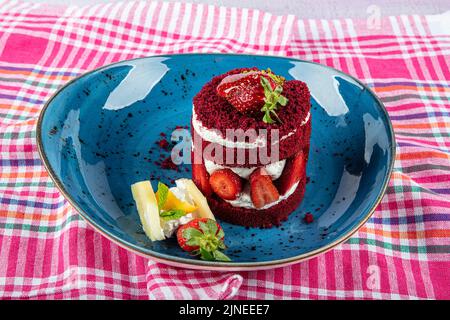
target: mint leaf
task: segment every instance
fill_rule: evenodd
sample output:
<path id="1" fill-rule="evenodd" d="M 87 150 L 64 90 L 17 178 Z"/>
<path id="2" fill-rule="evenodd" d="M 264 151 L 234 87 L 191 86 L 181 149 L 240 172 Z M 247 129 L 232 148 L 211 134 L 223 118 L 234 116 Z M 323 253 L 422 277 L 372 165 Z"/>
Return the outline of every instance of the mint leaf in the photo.
<path id="1" fill-rule="evenodd" d="M 264 99 L 265 103 L 261 110 L 264 114 L 263 118 L 263 122 L 271 124 L 275 122 L 272 118 L 272 114 L 278 122 L 282 122 L 275 111 L 278 109 L 278 104 L 282 106 L 286 106 L 288 99 L 281 95 L 283 88 L 280 84 L 275 87 L 274 91 L 268 79 L 264 77 L 261 77 L 261 84 L 264 90 L 265 97 Z M 280 81 L 281 83 L 284 81 Z"/>
<path id="2" fill-rule="evenodd" d="M 161 210 L 164 206 L 167 200 L 169 190 L 168 186 L 163 183 L 159 182 L 158 183 L 158 191 L 157 189 L 158 200 L 157 198 L 158 206 L 159 210 Z"/>
<path id="3" fill-rule="evenodd" d="M 280 85 L 276 86 L 275 91 L 274 92 L 278 94 L 282 94 L 281 93 L 283 89 L 282 86 L 278 86 Z"/>
<path id="4" fill-rule="evenodd" d="M 270 124 L 274 122 L 272 118 L 271 120 L 270 114 L 266 112 L 264 116 L 263 117 L 263 122 L 268 123 Z"/>
<path id="5" fill-rule="evenodd" d="M 217 250 L 212 253 L 212 254 L 215 260 L 220 261 L 231 261 L 231 259 L 223 253 L 221 251 Z"/>
<path id="6" fill-rule="evenodd" d="M 170 209 L 172 210 L 162 211 L 160 213 L 160 217 L 165 221 L 178 219 L 185 215 L 187 213 L 182 210 L 176 209 Z"/>
<path id="7" fill-rule="evenodd" d="M 278 99 L 278 103 L 279 101 L 280 105 L 285 106 L 286 106 L 286 105 L 288 101 L 289 100 L 285 97 L 281 95 L 280 96 Z"/>
<path id="8" fill-rule="evenodd" d="M 263 87 L 265 92 L 271 92 L 272 90 L 270 83 L 267 79 L 268 78 L 262 77 L 261 78 L 261 83 Z"/>

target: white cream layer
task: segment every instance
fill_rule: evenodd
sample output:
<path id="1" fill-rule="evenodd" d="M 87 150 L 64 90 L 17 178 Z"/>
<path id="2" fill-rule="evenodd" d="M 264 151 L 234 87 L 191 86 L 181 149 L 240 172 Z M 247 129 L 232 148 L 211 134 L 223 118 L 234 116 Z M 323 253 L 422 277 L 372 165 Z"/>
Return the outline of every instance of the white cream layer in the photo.
<path id="1" fill-rule="evenodd" d="M 239 195 L 237 199 L 233 200 L 224 200 L 229 203 L 234 207 L 242 207 L 244 208 L 262 210 L 267 209 L 275 205 L 288 198 L 295 191 L 297 187 L 299 182 L 297 182 L 283 195 L 280 196 L 278 200 L 260 208 L 256 208 L 253 203 L 251 199 L 250 192 L 250 188 L 248 183 L 247 183 L 245 188 Z"/>
<path id="2" fill-rule="evenodd" d="M 257 136 L 256 140 L 251 142 L 241 141 L 232 141 L 225 139 L 220 131 L 216 130 L 209 129 L 203 126 L 203 125 L 196 115 L 194 106 L 193 105 L 192 116 L 192 123 L 193 127 L 196 132 L 203 140 L 214 143 L 224 146 L 228 148 L 233 148 L 252 149 L 260 147 L 265 147 L 267 142 L 263 136 Z M 279 138 L 280 139 L 272 144 L 275 144 L 280 141 L 282 141 L 292 135 L 295 134 L 296 130 L 294 130 Z M 305 125 L 309 121 L 310 117 L 310 113 L 308 113 L 306 117 L 299 126 Z"/>
<path id="3" fill-rule="evenodd" d="M 177 219 L 169 220 L 160 219 L 161 226 L 164 234 L 167 239 L 173 236 L 177 230 L 179 226 L 183 225 L 187 223 L 193 219 L 193 213 L 189 213 Z M 176 187 L 172 187 L 169 189 L 179 200 L 187 202 L 193 205 L 193 202 L 188 193 L 184 184 L 181 180 L 176 180 Z"/>
<path id="4" fill-rule="evenodd" d="M 195 131 L 203 140 L 221 145 L 230 148 L 234 148 L 251 149 L 265 146 L 267 141 L 258 136 L 257 140 L 252 142 L 238 141 L 231 141 L 224 138 L 221 132 L 217 130 L 212 130 L 205 127 L 198 118 L 193 107 L 192 116 L 192 124 Z M 280 196 L 278 200 L 261 208 L 256 208 L 251 201 L 249 184 L 247 182 L 245 188 L 239 195 L 237 199 L 233 200 L 225 200 L 233 206 L 259 210 L 263 210 L 273 206 L 288 198 L 296 189 L 298 185 L 297 181 L 285 194 Z M 205 159 L 205 167 L 209 174 L 219 169 L 226 168 L 230 169 L 244 179 L 248 179 L 250 175 L 257 167 L 249 168 L 234 168 L 218 165 L 210 161 Z M 285 165 L 285 160 L 282 160 L 265 166 L 265 168 L 274 180 L 280 177 Z M 295 133 L 296 129 L 281 137 L 276 143 L 282 141 Z M 309 122 L 310 118 L 310 111 L 300 125 L 303 126 Z"/>
<path id="5" fill-rule="evenodd" d="M 242 178 L 244 179 L 248 179 L 252 172 L 256 170 L 259 167 L 253 167 L 249 168 L 243 167 L 230 167 L 222 165 L 216 164 L 210 160 L 204 159 L 205 168 L 210 175 L 217 170 L 226 168 L 231 170 Z M 281 175 L 285 165 L 286 159 L 271 163 L 265 166 L 264 167 L 273 180 L 278 179 Z"/>

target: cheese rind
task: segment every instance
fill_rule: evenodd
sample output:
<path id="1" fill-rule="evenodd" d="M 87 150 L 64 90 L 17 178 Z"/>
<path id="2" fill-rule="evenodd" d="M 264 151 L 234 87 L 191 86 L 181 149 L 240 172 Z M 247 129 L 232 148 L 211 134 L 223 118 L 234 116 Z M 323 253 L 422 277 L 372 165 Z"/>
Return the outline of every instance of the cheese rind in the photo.
<path id="1" fill-rule="evenodd" d="M 193 212 L 196 218 L 207 218 L 211 219 L 215 221 L 215 218 L 209 207 L 207 200 L 202 193 L 191 179 L 180 179 L 176 181 L 183 183 L 185 187 L 195 205 L 197 206 L 197 210 Z"/>
<path id="2" fill-rule="evenodd" d="M 144 231 L 149 238 L 153 241 L 165 240 L 165 238 L 160 222 L 159 210 L 155 194 L 151 185 L 150 181 L 141 181 L 131 185 L 132 194 L 134 199 L 136 203 L 137 209 Z"/>

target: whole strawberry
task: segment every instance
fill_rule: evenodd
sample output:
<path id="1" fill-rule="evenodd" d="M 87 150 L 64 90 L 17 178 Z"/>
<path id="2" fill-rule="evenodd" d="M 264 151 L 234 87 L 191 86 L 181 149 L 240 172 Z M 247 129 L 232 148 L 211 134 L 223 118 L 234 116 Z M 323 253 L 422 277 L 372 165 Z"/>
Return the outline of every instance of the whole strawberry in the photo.
<path id="1" fill-rule="evenodd" d="M 224 239 L 224 234 L 223 230 L 217 222 L 211 219 L 205 218 L 198 218 L 200 219 L 195 219 L 180 227 L 177 232 L 177 239 L 179 244 L 182 249 L 195 255 L 200 255 L 200 258 L 204 260 L 230 261 L 230 258 L 224 254 L 219 250 L 226 249 L 223 241 Z"/>
<path id="2" fill-rule="evenodd" d="M 271 116 L 275 116 L 276 119 L 280 121 L 276 113 L 278 105 L 285 106 L 287 103 L 287 98 L 281 95 L 283 88 L 284 78 L 274 74 L 268 69 L 267 71 L 263 70 L 244 72 L 227 76 L 221 81 L 217 88 L 218 95 L 225 98 L 239 111 L 244 114 L 256 115 L 260 111 L 264 112 L 263 121 L 267 123 L 273 123 Z"/>

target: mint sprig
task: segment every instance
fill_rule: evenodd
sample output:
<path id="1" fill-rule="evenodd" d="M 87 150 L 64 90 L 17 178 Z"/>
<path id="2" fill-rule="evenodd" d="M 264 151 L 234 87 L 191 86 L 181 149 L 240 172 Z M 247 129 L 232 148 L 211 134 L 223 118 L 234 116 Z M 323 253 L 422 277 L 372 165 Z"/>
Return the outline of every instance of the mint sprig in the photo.
<path id="1" fill-rule="evenodd" d="M 161 210 L 164 206 L 167 200 L 169 190 L 168 186 L 161 182 L 158 182 L 158 188 L 157 192 L 158 200 L 157 198 L 158 206 L 159 210 Z"/>
<path id="2" fill-rule="evenodd" d="M 168 186 L 161 182 L 158 182 L 157 198 L 159 214 L 161 219 L 165 221 L 174 220 L 178 219 L 187 214 L 186 213 L 186 212 L 182 210 L 178 209 L 172 209 L 163 211 L 164 206 L 167 201 L 169 190 Z"/>
<path id="3" fill-rule="evenodd" d="M 278 104 L 282 106 L 286 106 L 288 101 L 288 100 L 285 96 L 281 95 L 283 89 L 281 84 L 277 84 L 274 90 L 269 81 L 266 77 L 261 77 L 261 84 L 264 90 L 265 97 L 264 100 L 265 103 L 261 109 L 262 112 L 264 112 L 263 121 L 270 124 L 275 123 L 271 116 L 274 116 L 278 122 L 282 123 L 276 112 L 278 109 Z"/>
<path id="4" fill-rule="evenodd" d="M 187 214 L 186 213 L 186 212 L 182 210 L 176 209 L 173 209 L 169 210 L 160 212 L 160 217 L 165 221 L 178 219 Z"/>

